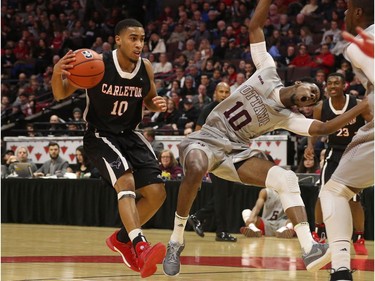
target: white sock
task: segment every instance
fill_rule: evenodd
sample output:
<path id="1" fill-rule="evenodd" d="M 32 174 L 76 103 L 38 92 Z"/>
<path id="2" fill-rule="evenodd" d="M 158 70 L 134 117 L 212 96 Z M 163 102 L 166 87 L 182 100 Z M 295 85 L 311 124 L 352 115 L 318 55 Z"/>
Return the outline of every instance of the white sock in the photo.
<path id="1" fill-rule="evenodd" d="M 283 226 L 276 230 L 277 232 L 281 232 L 280 233 L 285 231 L 286 230 L 293 230 L 293 224 L 289 222 L 290 223 L 288 223 L 284 226 Z"/>
<path id="2" fill-rule="evenodd" d="M 313 243 L 315 243 L 312 237 L 310 230 L 309 223 L 307 222 L 301 222 L 294 227 L 294 230 L 296 233 L 301 246 L 304 252 L 305 253 L 309 253 L 311 250 Z"/>
<path id="3" fill-rule="evenodd" d="M 130 231 L 128 235 L 131 241 L 132 241 L 137 237 L 138 237 L 139 234 L 143 236 L 142 230 L 140 229 L 132 229 L 134 230 Z"/>
<path id="4" fill-rule="evenodd" d="M 331 268 L 336 270 L 341 267 L 345 267 L 349 269 L 351 268 L 351 264 L 350 249 L 351 246 L 349 241 L 337 241 L 339 242 L 329 243 L 331 250 L 332 255 Z"/>
<path id="5" fill-rule="evenodd" d="M 251 214 L 251 210 L 249 209 L 244 209 L 242 212 L 242 217 L 245 224 L 246 224 L 247 219 L 249 218 Z"/>
<path id="6" fill-rule="evenodd" d="M 184 231 L 187 221 L 188 217 L 182 217 L 177 214 L 177 211 L 175 214 L 174 227 L 170 240 L 182 244 L 184 243 Z"/>
<path id="7" fill-rule="evenodd" d="M 260 232 L 261 230 L 254 225 L 256 224 L 250 223 L 248 227 L 250 229 L 256 232 Z"/>

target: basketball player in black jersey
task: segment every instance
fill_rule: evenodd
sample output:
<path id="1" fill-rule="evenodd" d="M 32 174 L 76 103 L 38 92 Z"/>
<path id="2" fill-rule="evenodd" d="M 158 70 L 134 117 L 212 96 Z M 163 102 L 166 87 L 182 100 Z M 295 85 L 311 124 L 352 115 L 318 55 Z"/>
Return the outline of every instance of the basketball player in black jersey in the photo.
<path id="1" fill-rule="evenodd" d="M 327 183 L 333 173 L 336 169 L 341 158 L 346 148 L 360 127 L 365 124 L 365 120 L 370 121 L 373 116 L 363 114 L 356 117 L 344 127 L 332 134 L 328 135 L 327 148 L 325 154 L 325 158 L 321 173 L 321 186 Z M 358 102 L 355 97 L 344 93 L 345 83 L 345 79 L 343 75 L 339 73 L 332 73 L 328 75 L 326 89 L 329 97 L 314 108 L 313 118 L 325 122 L 332 119 L 354 107 Z M 363 234 L 364 228 L 364 213 L 358 196 L 356 195 L 350 203 L 353 217 L 355 235 L 353 235 L 354 246 L 358 254 L 367 254 L 364 244 Z M 319 197 L 315 207 L 315 217 L 316 231 L 312 233 L 316 241 L 322 240 L 322 234 L 325 230 Z M 313 153 L 317 137 L 310 137 L 306 151 L 306 157 L 310 157 Z"/>
<path id="2" fill-rule="evenodd" d="M 156 112 L 166 111 L 167 107 L 165 99 L 157 96 L 151 64 L 148 60 L 141 58 L 141 52 L 144 46 L 145 32 L 142 24 L 133 19 L 126 19 L 119 22 L 115 28 L 115 40 L 117 47 L 113 52 L 103 54 L 103 60 L 105 64 L 105 73 L 103 78 L 97 86 L 86 90 L 87 105 L 83 116 L 89 125 L 84 137 L 84 148 L 95 167 L 99 169 L 101 176 L 115 188 L 118 196 L 118 208 L 121 219 L 124 226 L 109 237 L 106 241 L 111 250 L 119 252 L 125 264 L 134 271 L 140 272 L 142 278 L 154 274 L 157 269 L 156 265 L 162 261 L 165 255 L 166 249 L 160 242 L 151 247 L 142 233 L 141 226 L 151 218 L 164 202 L 166 194 L 157 159 L 151 147 L 145 138 L 135 130 L 142 118 L 143 103 L 149 110 Z M 52 82 L 53 93 L 56 100 L 62 100 L 78 89 L 63 78 L 70 75 L 69 71 L 72 67 L 69 63 L 75 60 L 75 54 L 70 50 L 54 67 Z"/>

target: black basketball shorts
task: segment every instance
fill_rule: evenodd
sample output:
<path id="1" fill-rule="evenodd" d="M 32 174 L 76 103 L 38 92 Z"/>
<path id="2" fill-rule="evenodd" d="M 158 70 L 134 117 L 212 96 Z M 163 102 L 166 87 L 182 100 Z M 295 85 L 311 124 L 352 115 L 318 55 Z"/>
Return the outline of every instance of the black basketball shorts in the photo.
<path id="1" fill-rule="evenodd" d="M 84 149 L 88 157 L 92 163 L 99 171 L 102 177 L 113 186 L 120 177 L 129 169 L 133 172 L 135 183 L 135 189 L 140 188 L 150 184 L 164 182 L 161 176 L 161 172 L 158 161 L 148 141 L 144 138 L 142 134 L 134 131 L 129 131 L 119 134 L 113 134 L 105 132 L 95 132 L 89 129 L 85 134 L 83 141 L 84 145 Z"/>

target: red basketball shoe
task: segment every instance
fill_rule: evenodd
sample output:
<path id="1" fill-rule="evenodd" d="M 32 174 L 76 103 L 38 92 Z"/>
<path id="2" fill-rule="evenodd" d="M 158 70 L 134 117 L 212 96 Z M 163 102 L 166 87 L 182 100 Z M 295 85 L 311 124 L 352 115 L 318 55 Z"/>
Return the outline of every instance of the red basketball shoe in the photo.
<path id="1" fill-rule="evenodd" d="M 357 255 L 368 255 L 368 252 L 365 246 L 365 240 L 363 238 L 359 238 L 357 241 L 353 242 L 353 246 L 355 251 Z"/>
<path id="2" fill-rule="evenodd" d="M 324 232 L 321 233 L 321 236 L 319 236 L 317 232 L 313 231 L 312 234 L 313 239 L 317 242 L 323 244 L 327 243 L 326 242 L 326 237 Z"/>
<path id="3" fill-rule="evenodd" d="M 111 236 L 106 239 L 106 243 L 107 245 L 112 251 L 117 252 L 121 255 L 123 261 L 126 265 L 128 267 L 132 270 L 138 272 L 140 272 L 136 255 L 131 241 L 124 243 L 120 242 L 117 238 L 117 233 L 120 231 L 115 231 Z"/>
<path id="4" fill-rule="evenodd" d="M 136 246 L 136 251 L 138 258 L 138 264 L 142 279 L 145 278 L 155 273 L 157 269 L 157 264 L 162 262 L 165 256 L 166 252 L 166 247 L 162 243 L 158 243 L 152 246 L 147 242 L 139 242 Z"/>

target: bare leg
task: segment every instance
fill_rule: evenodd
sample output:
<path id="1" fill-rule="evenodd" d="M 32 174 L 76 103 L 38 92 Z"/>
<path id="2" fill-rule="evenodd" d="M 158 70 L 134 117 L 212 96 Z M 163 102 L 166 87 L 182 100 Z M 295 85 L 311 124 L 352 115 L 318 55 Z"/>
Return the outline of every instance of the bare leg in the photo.
<path id="1" fill-rule="evenodd" d="M 185 160 L 185 174 L 183 179 L 180 185 L 177 203 L 177 208 L 175 216 L 174 227 L 170 240 L 183 244 L 184 239 L 183 236 L 188 216 L 200 186 L 201 186 L 203 176 L 206 174 L 208 166 L 208 161 L 207 157 L 203 151 L 195 149 L 189 152 Z"/>
<path id="2" fill-rule="evenodd" d="M 118 208 L 119 212 L 122 222 L 128 233 L 135 229 L 140 229 L 141 226 L 138 211 L 136 207 L 135 199 L 131 197 L 124 197 L 118 201 Z M 135 185 L 133 176 L 130 172 L 126 172 L 123 176 L 118 179 L 114 187 L 117 193 L 121 191 L 135 191 L 134 188 Z"/>
<path id="3" fill-rule="evenodd" d="M 253 157 L 245 161 L 245 163 L 238 169 L 238 173 L 242 182 L 247 184 L 259 186 L 264 187 L 266 186 L 266 181 L 268 172 L 271 168 L 275 166 L 272 162 L 254 157 Z M 301 222 L 307 222 L 307 217 L 304 205 L 289 208 L 285 211 L 288 217 L 294 225 L 295 225 Z"/>
<path id="4" fill-rule="evenodd" d="M 208 161 L 206 156 L 203 151 L 199 150 L 192 150 L 187 156 L 185 160 L 185 174 L 183 179 L 180 185 L 179 190 L 177 205 L 177 213 L 179 216 L 186 217 L 188 216 L 200 186 L 201 186 L 203 176 L 206 174 L 208 166 Z"/>
<path id="5" fill-rule="evenodd" d="M 141 225 L 145 224 L 157 211 L 161 206 L 165 200 L 166 194 L 164 184 L 153 184 L 149 185 L 137 190 L 137 192 L 141 197 L 136 204 L 136 207 L 138 211 Z"/>
<path id="6" fill-rule="evenodd" d="M 363 206 L 362 208 L 361 202 L 355 201 L 350 200 L 349 203 L 351 210 L 353 219 L 353 223 L 354 231 L 357 232 L 364 232 L 364 215 Z"/>
<path id="7" fill-rule="evenodd" d="M 317 199 L 315 207 L 315 224 L 322 224 L 323 222 L 323 216 L 321 207 L 320 198 L 317 198 Z"/>
<path id="8" fill-rule="evenodd" d="M 353 221 L 354 234 L 352 235 L 353 245 L 356 254 L 359 255 L 366 255 L 369 253 L 368 252 L 365 246 L 364 233 L 364 224 L 365 220 L 364 215 L 364 211 L 362 205 L 360 201 L 353 201 L 355 200 L 357 196 L 356 195 L 353 199 L 349 201 L 349 203 L 352 215 Z"/>
<path id="9" fill-rule="evenodd" d="M 237 171 L 243 183 L 265 187 L 266 185 L 278 192 L 284 209 L 288 217 L 294 226 L 294 230 L 295 230 L 302 248 L 305 253 L 309 253 L 311 250 L 314 242 L 310 231 L 306 212 L 299 190 L 298 181 L 295 174 L 290 171 L 287 171 L 278 167 L 268 160 L 252 157 L 244 162 Z"/>

